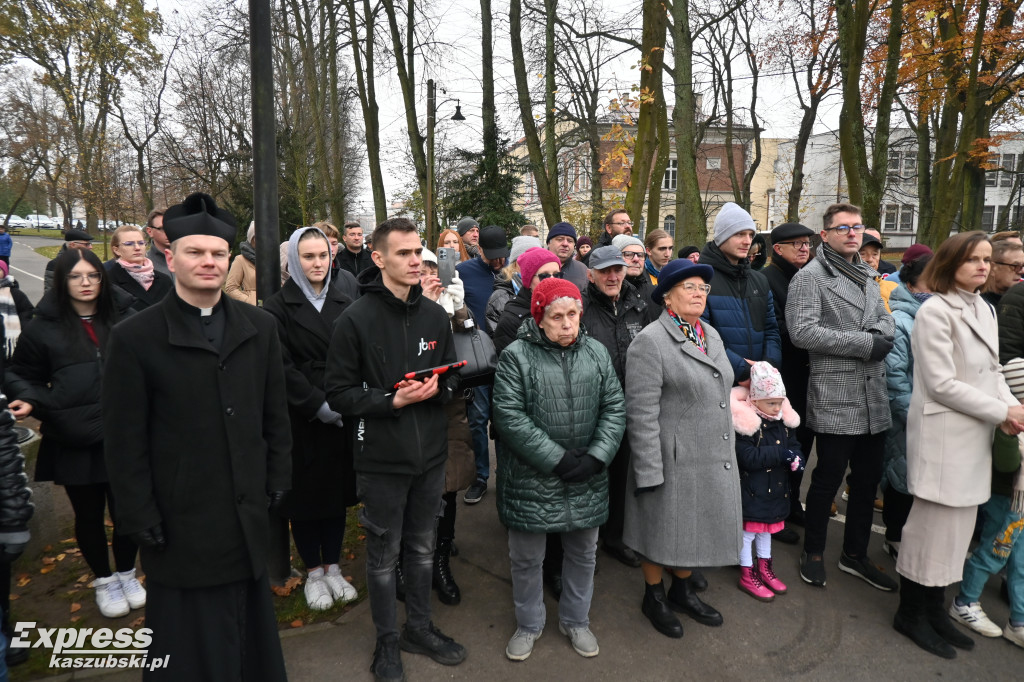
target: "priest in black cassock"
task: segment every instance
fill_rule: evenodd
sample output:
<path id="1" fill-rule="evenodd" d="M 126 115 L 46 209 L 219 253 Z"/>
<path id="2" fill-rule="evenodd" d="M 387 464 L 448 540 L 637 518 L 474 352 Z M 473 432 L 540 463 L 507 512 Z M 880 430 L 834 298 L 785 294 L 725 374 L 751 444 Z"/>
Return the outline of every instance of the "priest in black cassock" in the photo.
<path id="1" fill-rule="evenodd" d="M 164 300 L 116 326 L 111 333 L 103 383 L 105 454 L 117 508 L 118 528 L 139 543 L 148 592 L 146 626 L 153 630 L 149 659 L 169 656 L 167 669 L 143 673 L 146 680 L 285 680 L 286 674 L 267 575 L 268 507 L 279 504 L 291 482 L 291 441 L 281 349 L 273 317 L 262 310 L 221 295 L 236 230 L 233 217 L 205 194 L 194 194 L 165 212 L 164 229 L 171 243 L 165 254 L 176 285 Z"/>

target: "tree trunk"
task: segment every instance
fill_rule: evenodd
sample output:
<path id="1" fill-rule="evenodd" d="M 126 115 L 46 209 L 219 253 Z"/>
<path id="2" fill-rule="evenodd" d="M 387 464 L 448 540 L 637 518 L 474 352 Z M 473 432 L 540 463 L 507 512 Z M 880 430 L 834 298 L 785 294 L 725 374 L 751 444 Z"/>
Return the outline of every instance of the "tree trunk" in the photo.
<path id="1" fill-rule="evenodd" d="M 494 74 L 493 63 L 493 48 L 491 0 L 480 0 L 482 29 L 482 113 L 483 135 L 483 162 L 485 179 L 492 183 L 497 177 L 499 167 L 498 152 L 498 133 L 496 119 Z"/>
<path id="2" fill-rule="evenodd" d="M 657 152 L 658 100 L 664 98 L 662 79 L 667 26 L 667 15 L 665 5 L 661 0 L 644 0 L 639 102 L 639 116 L 629 183 L 625 199 L 625 209 L 632 218 L 636 219 L 643 214 L 644 204 L 652 172 L 652 164 Z"/>
<path id="3" fill-rule="evenodd" d="M 676 250 L 687 245 L 703 246 L 707 239 L 707 225 L 703 208 L 696 167 L 696 103 L 692 86 L 693 74 L 693 41 L 689 20 L 689 0 L 675 0 L 672 6 L 675 91 L 675 105 L 673 111 L 673 124 L 678 168 L 676 198 L 676 231 L 675 246 Z"/>
<path id="4" fill-rule="evenodd" d="M 667 112 L 667 106 L 664 97 L 659 97 L 655 105 L 657 116 L 657 153 L 650 177 L 650 184 L 646 225 L 646 233 L 653 229 L 657 229 L 662 226 L 660 214 L 662 202 L 663 180 L 670 158 L 669 130 Z"/>
<path id="5" fill-rule="evenodd" d="M 380 159 L 380 135 L 379 112 L 375 94 L 374 53 L 375 41 L 375 12 L 371 11 L 369 0 L 362 0 L 365 35 L 363 42 L 364 48 L 360 48 L 355 6 L 357 0 L 347 0 L 350 35 L 357 85 L 357 89 L 362 111 L 370 175 L 370 181 L 374 204 L 375 222 L 379 224 L 387 219 L 387 205 Z M 362 64 L 365 51 L 365 70 Z"/>

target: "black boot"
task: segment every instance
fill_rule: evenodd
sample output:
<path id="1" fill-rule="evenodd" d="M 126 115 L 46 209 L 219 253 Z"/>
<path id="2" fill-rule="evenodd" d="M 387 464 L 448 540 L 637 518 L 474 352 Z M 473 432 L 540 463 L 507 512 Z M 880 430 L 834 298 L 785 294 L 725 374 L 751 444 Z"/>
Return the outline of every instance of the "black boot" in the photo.
<path id="1" fill-rule="evenodd" d="M 699 592 L 707 591 L 708 583 L 703 573 L 698 570 L 691 570 L 691 577 L 688 579 L 694 591 Z"/>
<path id="2" fill-rule="evenodd" d="M 674 576 L 672 584 L 667 596 L 669 606 L 674 610 L 688 615 L 699 623 L 709 626 L 719 626 L 723 624 L 723 617 L 719 612 L 699 599 L 690 578 L 685 579 Z"/>
<path id="3" fill-rule="evenodd" d="M 925 609 L 929 623 L 938 635 L 949 644 L 955 647 L 966 650 L 972 650 L 975 645 L 975 641 L 958 630 L 949 617 L 945 605 L 944 587 L 926 587 L 926 602 Z"/>
<path id="4" fill-rule="evenodd" d="M 646 616 L 657 631 L 666 636 L 673 638 L 682 638 L 684 633 L 682 625 L 672 612 L 668 605 L 663 583 L 652 585 L 645 583 L 645 592 L 642 604 L 642 613 Z"/>
<path id="5" fill-rule="evenodd" d="M 455 582 L 451 572 L 450 563 L 452 540 L 448 538 L 439 538 L 434 556 L 432 585 L 437 592 L 439 600 L 445 605 L 456 605 L 460 603 L 461 594 L 458 586 Z"/>
<path id="6" fill-rule="evenodd" d="M 926 612 L 926 588 L 908 578 L 901 576 L 900 603 L 893 621 L 894 629 L 909 638 L 918 646 L 928 652 L 946 659 L 956 659 L 956 650 L 951 646 L 937 633 L 929 622 Z"/>
<path id="7" fill-rule="evenodd" d="M 396 597 L 398 601 L 405 602 L 406 598 L 406 594 L 405 579 L 403 565 L 403 554 L 400 550 L 398 561 L 395 568 L 396 578 Z"/>

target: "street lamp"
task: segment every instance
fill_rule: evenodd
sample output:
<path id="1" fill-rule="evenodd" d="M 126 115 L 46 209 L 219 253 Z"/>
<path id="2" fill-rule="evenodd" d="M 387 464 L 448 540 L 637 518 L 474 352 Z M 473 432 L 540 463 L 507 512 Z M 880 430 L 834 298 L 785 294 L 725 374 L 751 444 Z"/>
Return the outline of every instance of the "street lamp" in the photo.
<path id="1" fill-rule="evenodd" d="M 435 163 L 434 146 L 434 131 L 436 120 L 436 111 L 437 107 L 435 85 L 433 79 L 428 79 L 427 84 L 427 170 L 425 206 L 425 234 L 428 244 L 433 244 L 437 236 L 436 232 L 435 203 L 435 178 L 434 167 Z M 450 120 L 457 121 L 465 121 L 466 117 L 462 114 L 460 99 L 447 99 L 441 103 L 442 105 L 452 101 L 456 101 L 456 111 Z"/>

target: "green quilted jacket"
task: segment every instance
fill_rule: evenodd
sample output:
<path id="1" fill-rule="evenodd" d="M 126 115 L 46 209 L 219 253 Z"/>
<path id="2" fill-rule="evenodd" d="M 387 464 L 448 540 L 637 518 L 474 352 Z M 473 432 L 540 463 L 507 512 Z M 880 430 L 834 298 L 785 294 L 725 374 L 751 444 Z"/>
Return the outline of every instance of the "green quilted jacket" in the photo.
<path id="1" fill-rule="evenodd" d="M 625 401 L 607 349 L 582 331 L 573 345 L 564 349 L 546 338 L 532 318 L 527 318 L 519 329 L 517 339 L 502 352 L 494 379 L 492 418 L 500 437 L 497 450 L 497 506 L 500 520 L 507 528 L 529 532 L 562 532 L 596 527 L 606 522 L 608 514 L 608 491 L 607 466 L 616 454 L 625 429 Z M 605 469 L 582 483 L 564 483 L 553 471 L 567 449 L 587 447 L 589 453 L 607 465 Z"/>

